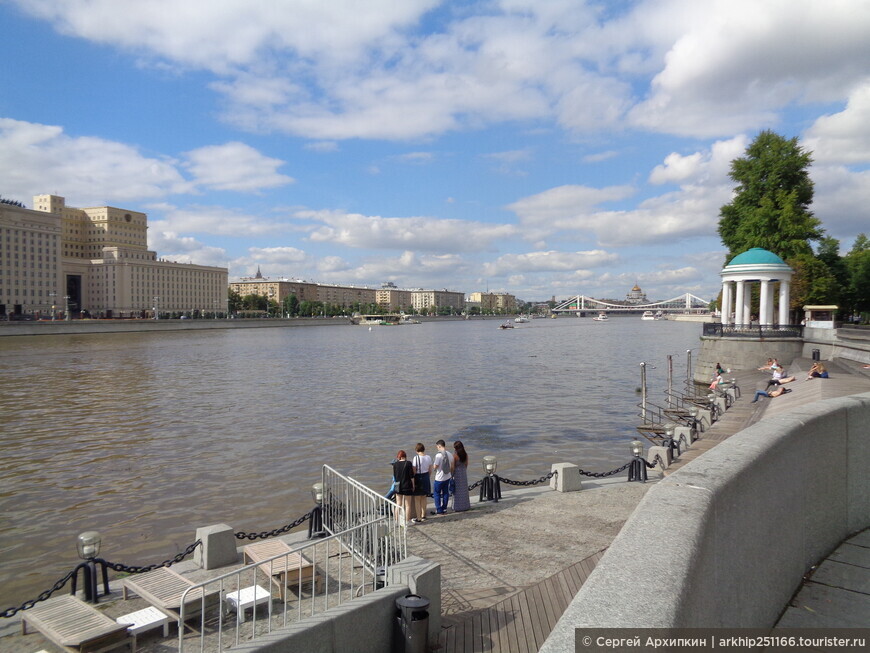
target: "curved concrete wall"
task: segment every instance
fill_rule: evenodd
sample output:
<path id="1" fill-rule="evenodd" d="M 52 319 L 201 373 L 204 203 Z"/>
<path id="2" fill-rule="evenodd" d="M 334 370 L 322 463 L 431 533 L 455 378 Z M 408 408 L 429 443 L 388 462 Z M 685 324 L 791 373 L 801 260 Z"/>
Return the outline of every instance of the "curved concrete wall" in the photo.
<path id="1" fill-rule="evenodd" d="M 549 653 L 573 649 L 575 627 L 771 627 L 800 584 L 804 573 L 849 535 L 870 525 L 870 393 L 816 402 L 786 417 L 771 417 L 733 436 L 651 488 L 573 601 L 541 651 Z"/>

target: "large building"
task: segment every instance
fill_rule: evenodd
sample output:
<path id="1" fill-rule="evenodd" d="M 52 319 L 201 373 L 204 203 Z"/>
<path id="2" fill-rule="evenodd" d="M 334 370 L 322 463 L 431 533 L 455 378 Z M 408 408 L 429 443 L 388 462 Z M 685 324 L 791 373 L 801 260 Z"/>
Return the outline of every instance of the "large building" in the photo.
<path id="1" fill-rule="evenodd" d="M 464 311 L 464 293 L 445 290 L 400 289 L 390 282 L 377 289 L 365 287 L 316 283 L 282 278 L 274 280 L 263 276 L 258 268 L 257 274 L 253 277 L 242 278 L 229 284 L 230 289 L 243 297 L 251 294 L 263 296 L 280 304 L 291 295 L 295 295 L 299 301 L 316 301 L 349 309 L 353 307 L 376 304 L 390 312 L 406 311 L 411 309 L 420 313 L 430 312 L 433 308 L 437 309 L 449 307 L 459 312 Z"/>
<path id="2" fill-rule="evenodd" d="M 147 216 L 143 213 L 106 206 L 80 209 L 66 206 L 64 198 L 53 195 L 34 196 L 34 210 L 11 204 L 0 203 L 0 314 L 46 316 L 50 315 L 108 317 L 153 317 L 154 313 L 209 312 L 223 312 L 226 306 L 227 269 L 159 260 L 147 247 Z"/>
<path id="3" fill-rule="evenodd" d="M 511 313 L 516 311 L 516 297 L 507 293 L 503 293 L 481 292 L 474 292 L 469 295 L 469 303 L 478 306 L 483 313 Z"/>

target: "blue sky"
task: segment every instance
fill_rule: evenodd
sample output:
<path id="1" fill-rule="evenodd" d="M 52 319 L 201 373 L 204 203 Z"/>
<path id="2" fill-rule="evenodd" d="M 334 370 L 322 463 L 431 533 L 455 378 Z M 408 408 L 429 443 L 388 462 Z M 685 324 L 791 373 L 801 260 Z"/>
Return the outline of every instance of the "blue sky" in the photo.
<path id="1" fill-rule="evenodd" d="M 870 223 L 870 3 L 851 0 L 657 0 L 653 1 L 511 0 L 441 2 L 432 0 L 0 0 L 0 195 L 30 204 L 33 194 L 62 194 L 71 206 L 113 205 L 149 213 L 149 246 L 166 259 L 229 267 L 231 279 L 253 273 L 345 284 L 506 291 L 528 300 L 575 295 L 622 298 L 636 281 L 653 300 L 689 292 L 712 299 L 725 254 L 716 232 L 719 208 L 731 198 L 730 164 L 761 129 L 772 129 L 813 151 L 814 211 L 845 252 Z"/>

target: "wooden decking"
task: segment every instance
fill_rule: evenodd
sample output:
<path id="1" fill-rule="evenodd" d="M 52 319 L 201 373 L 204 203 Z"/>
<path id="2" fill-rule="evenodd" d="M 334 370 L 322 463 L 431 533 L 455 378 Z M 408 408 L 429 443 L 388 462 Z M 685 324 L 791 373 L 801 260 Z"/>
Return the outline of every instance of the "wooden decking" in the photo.
<path id="1" fill-rule="evenodd" d="M 592 571 L 604 552 L 600 551 L 538 583 L 523 589 L 497 604 L 479 611 L 443 629 L 439 640 L 439 653 L 534 653 L 538 651 L 577 592 Z"/>

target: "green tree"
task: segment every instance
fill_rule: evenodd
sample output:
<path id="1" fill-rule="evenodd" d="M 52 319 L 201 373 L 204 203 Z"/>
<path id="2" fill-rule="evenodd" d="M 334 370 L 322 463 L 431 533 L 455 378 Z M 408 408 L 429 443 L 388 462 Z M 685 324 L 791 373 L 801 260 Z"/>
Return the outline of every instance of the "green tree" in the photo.
<path id="1" fill-rule="evenodd" d="M 747 148 L 745 156 L 732 160 L 730 178 L 737 183 L 734 197 L 730 203 L 721 207 L 718 231 L 723 243 L 728 249 L 728 260 L 751 247 L 760 247 L 775 253 L 784 259 L 791 259 L 801 255 L 813 254 L 809 242 L 819 240 L 823 233 L 820 221 L 808 210 L 813 198 L 813 183 L 807 170 L 812 161 L 811 155 L 800 147 L 796 138 L 787 139 L 767 129 L 760 133 Z"/>
<path id="2" fill-rule="evenodd" d="M 239 293 L 229 288 L 228 293 L 228 309 L 231 313 L 242 309 L 242 298 Z"/>
<path id="3" fill-rule="evenodd" d="M 863 314 L 870 313 L 870 241 L 865 234 L 860 233 L 850 251 L 843 259 L 849 272 L 849 294 L 852 300 L 852 310 Z M 868 320 L 865 314 L 863 322 Z"/>
<path id="4" fill-rule="evenodd" d="M 298 315 L 299 311 L 299 301 L 295 294 L 292 294 L 284 298 L 283 309 L 286 314 L 292 316 Z"/>

